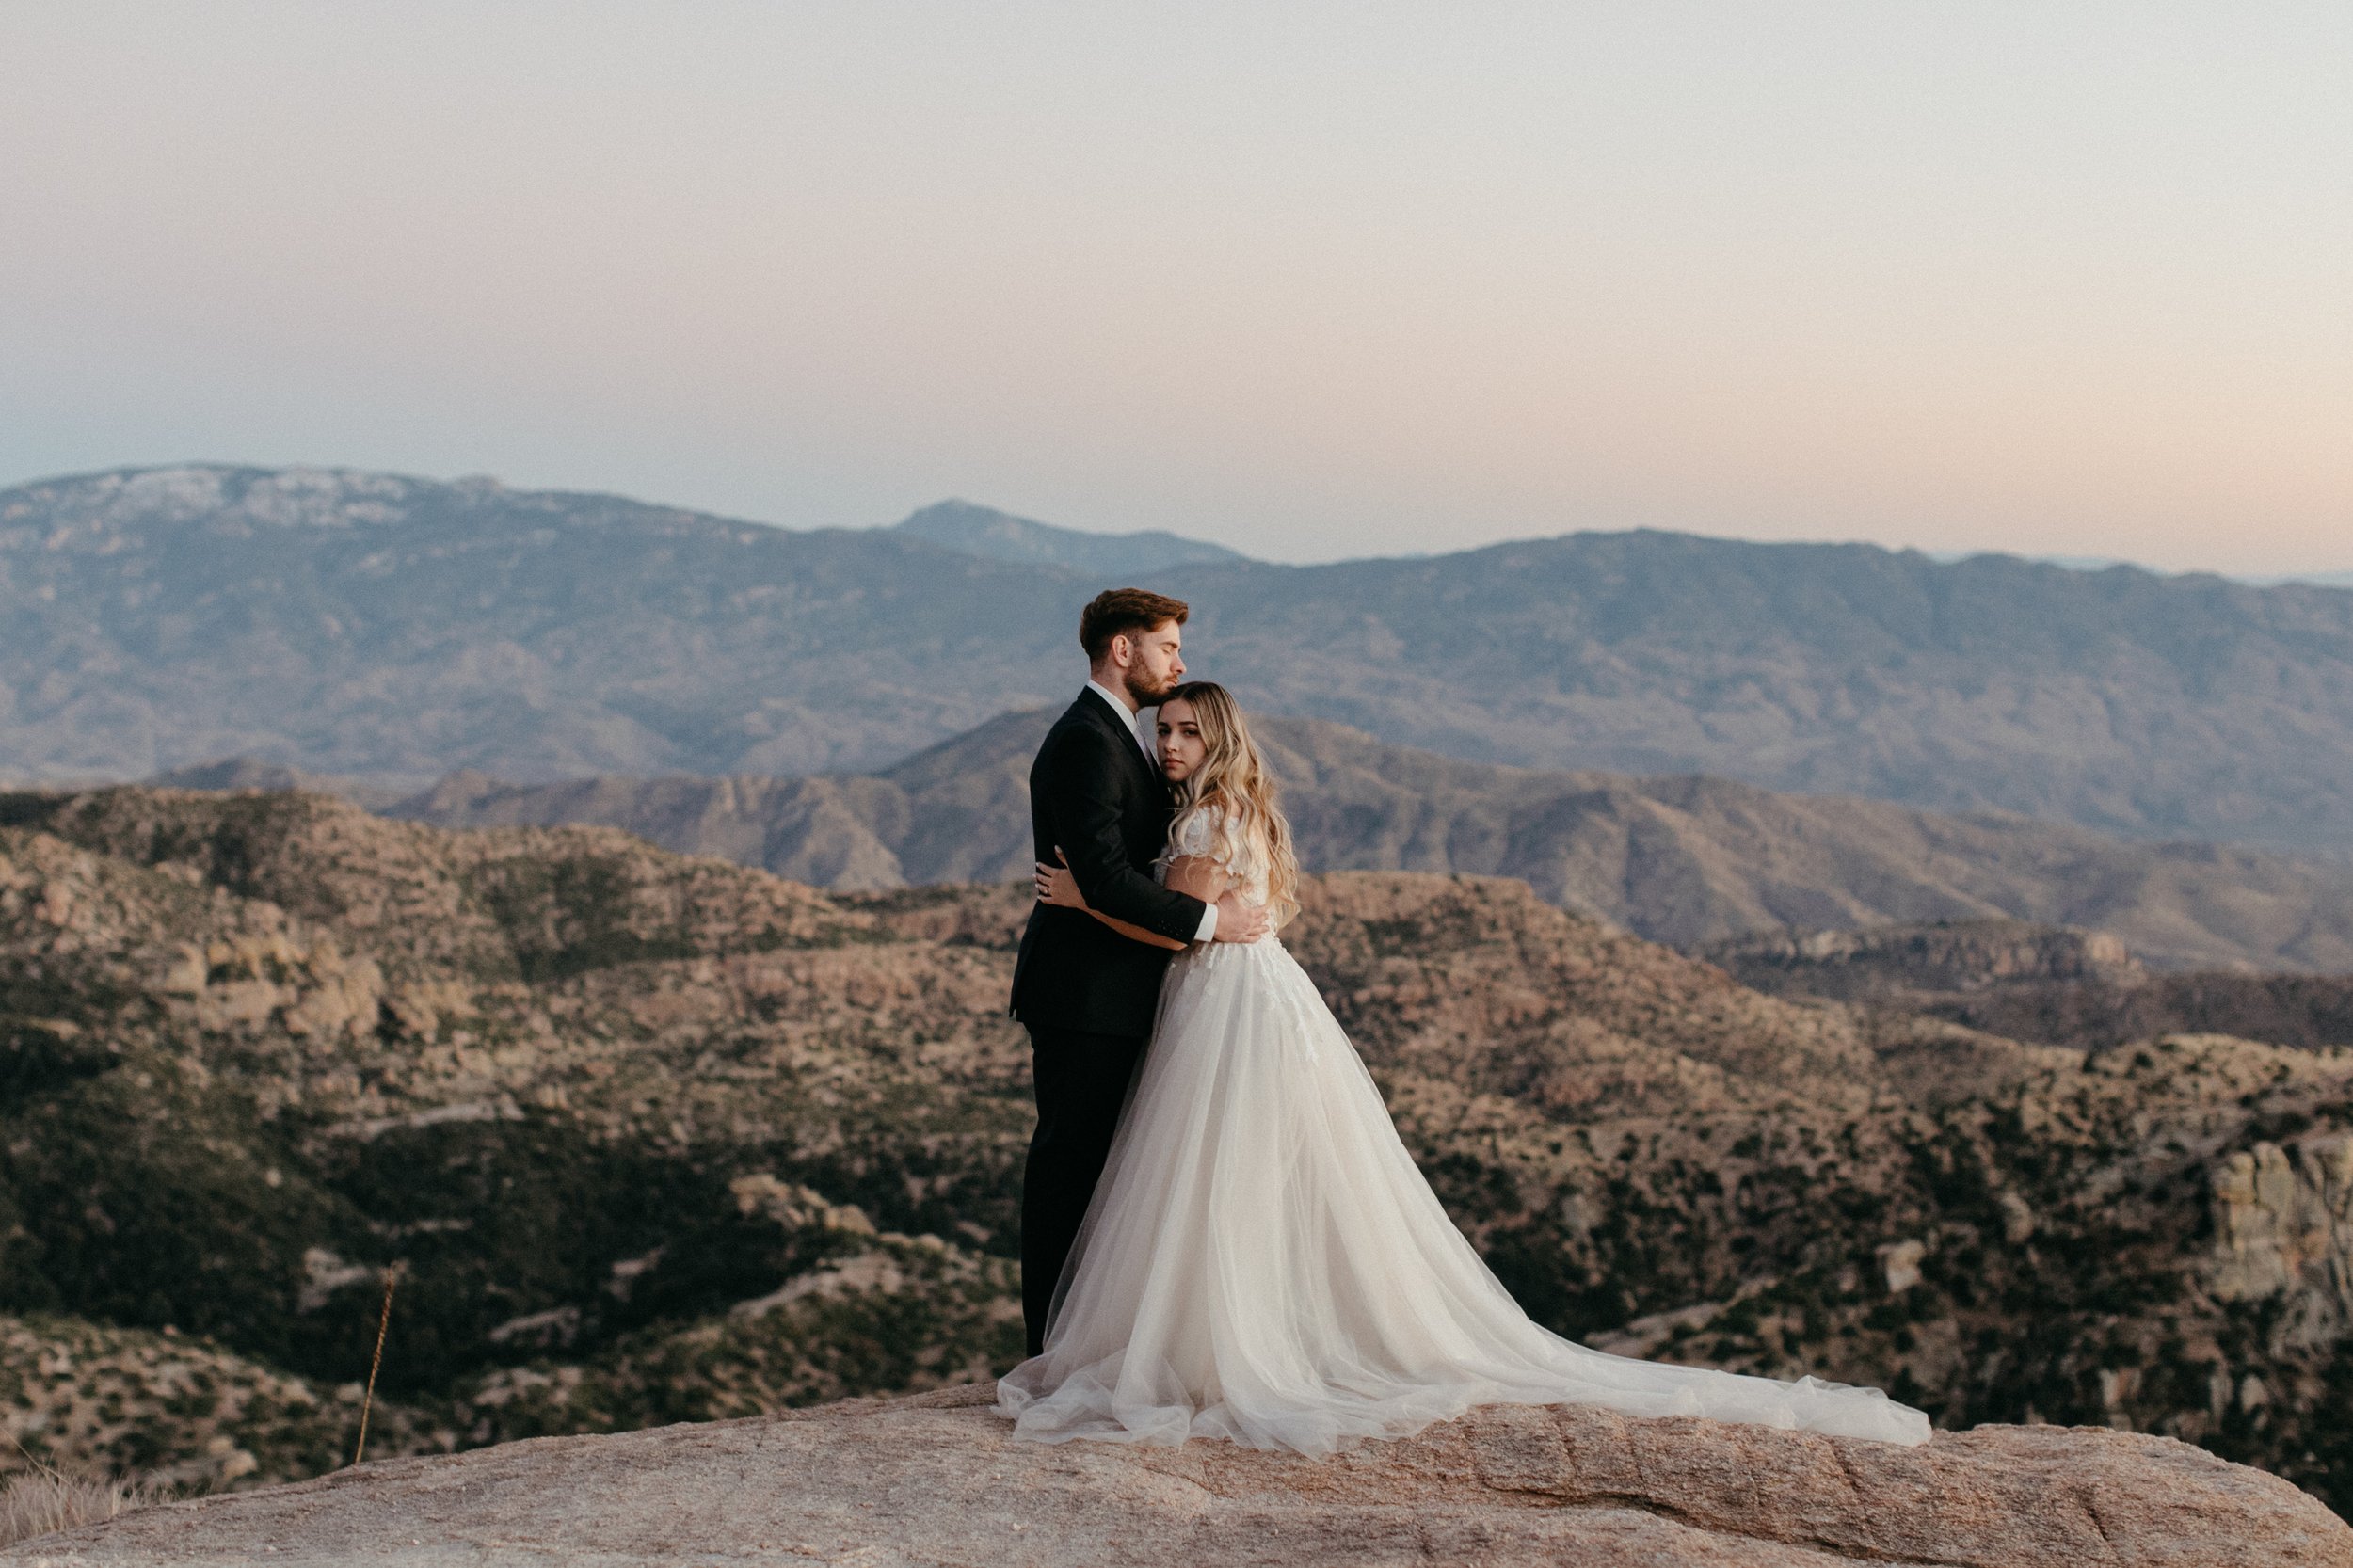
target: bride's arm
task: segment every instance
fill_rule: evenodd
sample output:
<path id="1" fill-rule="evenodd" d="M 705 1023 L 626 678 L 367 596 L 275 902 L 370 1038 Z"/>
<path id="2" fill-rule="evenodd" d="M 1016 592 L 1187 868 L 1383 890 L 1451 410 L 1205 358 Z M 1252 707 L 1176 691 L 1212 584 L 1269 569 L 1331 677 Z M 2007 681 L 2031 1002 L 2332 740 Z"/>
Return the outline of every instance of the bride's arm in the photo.
<path id="1" fill-rule="evenodd" d="M 1200 899 L 1205 903 L 1215 904 L 1228 889 L 1231 880 L 1225 868 L 1205 856 L 1181 856 L 1170 862 L 1165 884 L 1168 888 Z"/>

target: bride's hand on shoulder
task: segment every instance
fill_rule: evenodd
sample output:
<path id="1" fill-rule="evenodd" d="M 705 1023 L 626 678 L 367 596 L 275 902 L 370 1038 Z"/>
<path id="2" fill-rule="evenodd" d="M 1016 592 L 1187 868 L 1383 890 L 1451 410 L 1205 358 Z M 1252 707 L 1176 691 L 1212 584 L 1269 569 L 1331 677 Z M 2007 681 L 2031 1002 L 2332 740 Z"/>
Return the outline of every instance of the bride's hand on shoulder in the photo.
<path id="1" fill-rule="evenodd" d="M 1090 907 L 1079 888 L 1061 850 L 1056 848 L 1057 865 L 1039 862 L 1035 864 L 1035 887 L 1038 903 L 1085 911 Z"/>

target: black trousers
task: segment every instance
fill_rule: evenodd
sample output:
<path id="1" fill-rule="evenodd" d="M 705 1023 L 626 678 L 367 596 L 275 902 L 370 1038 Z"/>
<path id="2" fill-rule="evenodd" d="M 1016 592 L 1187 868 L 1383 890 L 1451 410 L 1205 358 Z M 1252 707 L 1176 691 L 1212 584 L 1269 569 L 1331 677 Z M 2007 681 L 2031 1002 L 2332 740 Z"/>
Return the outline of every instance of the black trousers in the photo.
<path id="1" fill-rule="evenodd" d="M 1022 1198 L 1023 1306 L 1030 1356 L 1040 1353 L 1056 1288 L 1105 1162 L 1131 1079 L 1149 1037 L 1114 1035 L 1026 1025 L 1032 1039 L 1038 1123 L 1028 1152 Z"/>

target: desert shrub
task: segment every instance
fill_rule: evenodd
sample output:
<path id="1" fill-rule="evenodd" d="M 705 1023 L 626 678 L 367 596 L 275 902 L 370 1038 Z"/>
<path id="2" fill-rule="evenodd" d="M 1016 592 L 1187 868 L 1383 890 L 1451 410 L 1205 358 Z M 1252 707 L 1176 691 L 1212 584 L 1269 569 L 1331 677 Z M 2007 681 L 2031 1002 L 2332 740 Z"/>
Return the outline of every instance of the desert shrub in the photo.
<path id="1" fill-rule="evenodd" d="M 11 1477 L 0 1490 L 0 1546 L 106 1520 L 162 1500 L 162 1494 L 150 1486 L 119 1479 L 69 1476 L 55 1469 L 43 1467 Z"/>

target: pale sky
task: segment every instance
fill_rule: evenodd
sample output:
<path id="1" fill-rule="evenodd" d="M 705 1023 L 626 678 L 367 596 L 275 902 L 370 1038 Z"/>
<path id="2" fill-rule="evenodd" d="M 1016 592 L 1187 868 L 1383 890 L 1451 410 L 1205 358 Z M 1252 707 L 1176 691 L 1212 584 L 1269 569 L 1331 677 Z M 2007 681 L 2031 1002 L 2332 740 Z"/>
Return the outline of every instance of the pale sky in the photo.
<path id="1" fill-rule="evenodd" d="M 0 481 L 184 458 L 341 465 L 626 493 L 796 526 L 880 524 L 949 494 L 1090 529 L 1171 528 L 1278 560 L 1449 549 L 1515 536 L 1622 527 L 2105 557 L 2242 572 L 2353 568 L 2353 5 L 2005 3 L 1377 5 L 505 3 L 0 0 Z"/>

